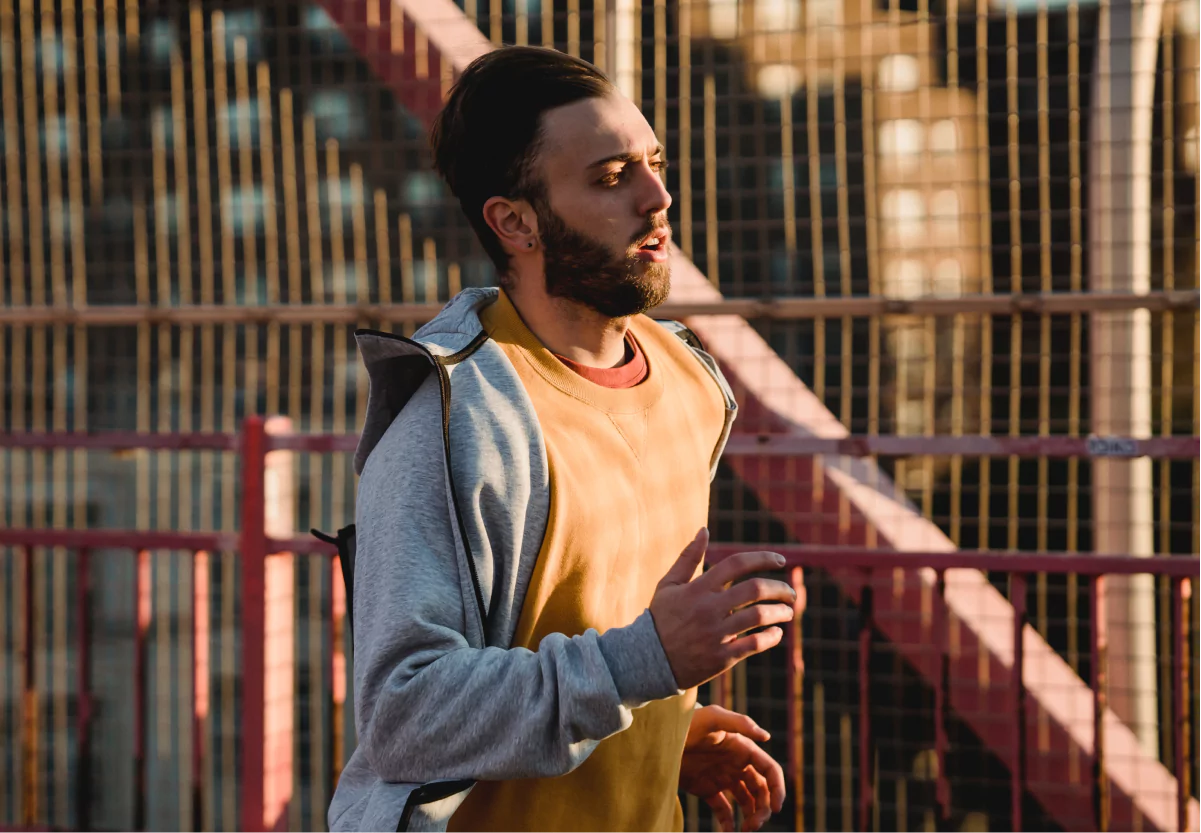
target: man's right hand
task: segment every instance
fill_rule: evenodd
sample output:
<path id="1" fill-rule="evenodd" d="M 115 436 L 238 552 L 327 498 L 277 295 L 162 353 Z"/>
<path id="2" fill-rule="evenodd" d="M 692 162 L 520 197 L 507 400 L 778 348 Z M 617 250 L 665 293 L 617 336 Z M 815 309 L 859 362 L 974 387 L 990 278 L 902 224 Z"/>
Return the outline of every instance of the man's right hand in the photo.
<path id="1" fill-rule="evenodd" d="M 657 586 L 649 608 L 679 689 L 689 689 L 712 679 L 747 657 L 774 647 L 782 640 L 783 630 L 776 626 L 747 636 L 739 636 L 749 630 L 791 621 L 797 610 L 797 595 L 787 582 L 762 578 L 738 581 L 749 574 L 779 569 L 786 563 L 782 555 L 770 552 L 744 552 L 731 556 L 698 577 L 693 578 L 704 557 L 709 538 L 707 529 L 701 529 Z M 758 602 L 780 602 L 776 604 L 754 604 Z"/>

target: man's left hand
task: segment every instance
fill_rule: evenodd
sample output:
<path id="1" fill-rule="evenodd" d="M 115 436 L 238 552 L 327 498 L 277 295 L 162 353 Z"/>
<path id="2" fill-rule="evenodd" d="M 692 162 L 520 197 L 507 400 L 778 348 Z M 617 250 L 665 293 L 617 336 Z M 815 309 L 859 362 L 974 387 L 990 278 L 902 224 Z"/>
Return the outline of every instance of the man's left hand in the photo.
<path id="1" fill-rule="evenodd" d="M 743 832 L 759 830 L 773 813 L 781 810 L 785 795 L 785 781 L 782 767 L 755 743 L 768 740 L 770 735 L 748 717 L 714 705 L 696 709 L 692 717 L 681 761 L 680 788 L 703 799 L 713 811 L 721 830 L 730 833 L 734 830 L 734 815 L 731 797 L 741 806 L 744 818 Z"/>

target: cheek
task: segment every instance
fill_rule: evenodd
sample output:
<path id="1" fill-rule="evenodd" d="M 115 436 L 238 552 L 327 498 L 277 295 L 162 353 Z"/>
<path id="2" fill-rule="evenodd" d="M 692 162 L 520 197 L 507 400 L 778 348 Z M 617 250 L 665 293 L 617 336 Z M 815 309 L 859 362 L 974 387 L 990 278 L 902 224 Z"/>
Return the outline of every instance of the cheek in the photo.
<path id="1" fill-rule="evenodd" d="M 615 199 L 600 195 L 578 206 L 571 216 L 563 215 L 563 219 L 588 236 L 617 252 L 625 251 L 635 230 L 631 225 L 628 212 L 624 214 Z"/>

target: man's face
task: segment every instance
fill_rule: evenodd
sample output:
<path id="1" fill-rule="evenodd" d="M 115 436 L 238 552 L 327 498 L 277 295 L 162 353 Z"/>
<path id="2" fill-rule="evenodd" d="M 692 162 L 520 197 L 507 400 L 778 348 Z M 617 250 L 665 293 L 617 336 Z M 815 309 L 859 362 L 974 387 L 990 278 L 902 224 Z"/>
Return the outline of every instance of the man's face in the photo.
<path id="1" fill-rule="evenodd" d="M 542 149 L 538 166 L 543 185 L 543 197 L 534 201 L 544 258 L 547 293 L 583 304 L 613 319 L 640 313 L 666 300 L 670 287 L 668 256 L 671 232 L 665 213 L 672 202 L 659 174 L 665 165 L 663 150 L 642 114 L 626 97 L 616 93 L 605 98 L 588 99 L 550 111 L 544 116 Z"/>

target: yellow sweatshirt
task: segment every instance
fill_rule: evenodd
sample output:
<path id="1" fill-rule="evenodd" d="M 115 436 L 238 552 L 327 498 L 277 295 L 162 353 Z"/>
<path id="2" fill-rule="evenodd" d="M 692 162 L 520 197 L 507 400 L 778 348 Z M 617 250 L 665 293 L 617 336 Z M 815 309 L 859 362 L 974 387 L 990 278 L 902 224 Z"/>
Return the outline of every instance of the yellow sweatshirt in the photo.
<path id="1" fill-rule="evenodd" d="M 636 316 L 629 326 L 648 362 L 647 378 L 631 389 L 610 389 L 592 383 L 568 369 L 536 339 L 502 290 L 498 301 L 480 314 L 484 327 L 512 362 L 534 406 L 545 440 L 550 470 L 550 516 L 539 557 L 521 611 L 512 646 L 534 649 L 545 635 L 556 632 L 573 635 L 628 625 L 648 606 L 658 582 L 708 518 L 710 461 L 724 425 L 725 401 L 715 382 L 679 339 L 645 316 Z M 677 797 L 680 757 L 695 702 L 695 689 L 636 709 L 631 727 L 601 742 L 580 767 L 563 777 L 478 783 L 450 820 L 449 830 L 682 830 L 682 814 Z"/>

